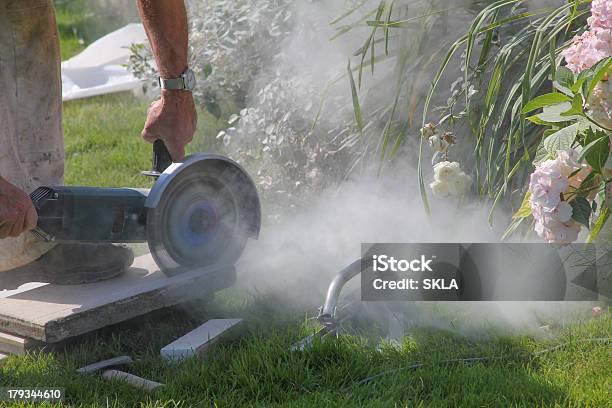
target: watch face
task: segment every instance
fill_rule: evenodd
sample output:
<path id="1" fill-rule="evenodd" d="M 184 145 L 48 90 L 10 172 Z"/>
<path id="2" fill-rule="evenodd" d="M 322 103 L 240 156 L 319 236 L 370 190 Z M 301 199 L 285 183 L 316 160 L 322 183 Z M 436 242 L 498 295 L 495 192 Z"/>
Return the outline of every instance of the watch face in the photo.
<path id="1" fill-rule="evenodd" d="M 185 89 L 188 90 L 192 90 L 195 88 L 196 84 L 196 80 L 194 72 L 190 69 L 189 69 L 185 71 L 184 76 Z"/>

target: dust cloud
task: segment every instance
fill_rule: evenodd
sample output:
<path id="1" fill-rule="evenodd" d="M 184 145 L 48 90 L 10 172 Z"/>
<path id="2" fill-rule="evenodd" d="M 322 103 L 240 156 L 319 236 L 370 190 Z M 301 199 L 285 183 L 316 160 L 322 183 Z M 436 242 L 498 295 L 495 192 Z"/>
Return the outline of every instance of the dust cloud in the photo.
<path id="1" fill-rule="evenodd" d="M 490 203 L 467 199 L 431 197 L 432 214 L 427 216 L 420 196 L 416 171 L 416 154 L 418 147 L 418 124 L 421 120 L 418 115 L 398 159 L 379 174 L 379 164 L 375 161 L 365 165 L 345 181 L 326 188 L 305 206 L 276 222 L 265 222 L 259 241 L 251 242 L 238 265 L 238 286 L 255 295 L 270 292 L 278 294 L 293 306 L 314 309 L 323 303 L 325 291 L 337 271 L 359 258 L 362 242 L 499 242 L 510 216 L 508 211 L 500 210 L 493 216 L 493 226 L 488 223 Z M 325 124 L 354 120 L 348 78 L 338 81 L 330 88 L 328 83 L 346 71 L 347 60 L 363 43 L 369 32 L 369 28 L 359 28 L 330 42 L 336 31 L 328 22 L 348 8 L 346 1 L 299 1 L 292 4 L 296 22 L 292 34 L 285 39 L 281 51 L 271 67 L 264 67 L 254 82 L 248 103 L 258 103 L 257 93 L 273 77 L 279 75 L 293 83 L 293 92 L 299 93 L 302 86 L 319 92 L 302 92 L 303 96 L 327 92 L 329 99 L 343 100 L 347 106 L 338 109 L 323 108 L 319 122 Z M 439 302 L 406 303 L 404 309 L 407 325 L 414 324 L 439 327 L 471 334 L 491 325 L 506 329 L 542 332 L 538 328 L 546 321 L 566 321 L 572 315 L 590 309 L 587 304 L 520 302 L 445 303 Z M 405 1 L 395 3 L 398 10 L 404 7 L 403 16 L 417 15 L 432 8 L 453 8 L 456 12 L 440 16 L 430 23 L 439 27 L 425 42 L 432 47 L 440 47 L 464 33 L 472 15 L 460 9 L 472 2 L 431 2 Z M 392 98 L 395 88 L 376 79 L 387 77 L 397 68 L 391 63 L 384 62 L 376 66 L 375 76 L 365 73 L 359 93 L 364 109 L 374 109 L 381 100 Z M 468 133 L 458 136 L 465 146 L 453 159 L 469 165 L 472 148 Z M 429 85 L 430 73 L 415 72 L 412 79 L 422 98 Z M 312 119 L 312 112 L 307 108 L 318 102 L 306 97 L 301 101 L 306 123 Z M 363 137 L 379 137 L 384 124 L 374 119 L 369 133 Z M 378 2 L 369 2 L 363 9 L 375 8 Z M 543 2 L 531 2 L 530 7 L 541 7 Z M 264 213 L 275 203 L 265 202 Z M 237 143 L 249 143 L 248 134 Z M 286 109 L 296 111 L 295 104 Z"/>

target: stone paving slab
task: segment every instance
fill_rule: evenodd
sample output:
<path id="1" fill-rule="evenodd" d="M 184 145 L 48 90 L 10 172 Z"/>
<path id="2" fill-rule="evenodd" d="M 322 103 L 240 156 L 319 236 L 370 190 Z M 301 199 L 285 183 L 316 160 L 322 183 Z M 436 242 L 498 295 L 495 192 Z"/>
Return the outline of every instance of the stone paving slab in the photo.
<path id="1" fill-rule="evenodd" d="M 232 285 L 235 281 L 235 267 L 211 267 L 194 270 L 171 277 L 166 277 L 157 267 L 150 254 L 135 258 L 132 268 L 121 277 L 93 284 L 68 286 L 29 284 L 10 292 L 0 292 L 0 332 L 11 334 L 48 343 L 53 343 L 132 318 L 197 297 L 208 295 Z"/>
<path id="2" fill-rule="evenodd" d="M 167 359 L 176 360 L 202 354 L 210 346 L 218 341 L 231 329 L 242 323 L 242 319 L 212 319 L 166 346 L 161 349 L 161 355 Z"/>

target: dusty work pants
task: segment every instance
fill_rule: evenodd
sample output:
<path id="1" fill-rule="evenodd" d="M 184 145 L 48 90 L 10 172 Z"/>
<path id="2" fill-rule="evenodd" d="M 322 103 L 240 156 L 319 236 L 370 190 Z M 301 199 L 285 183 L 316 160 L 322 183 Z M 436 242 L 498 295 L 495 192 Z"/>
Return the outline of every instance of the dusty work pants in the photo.
<path id="1" fill-rule="evenodd" d="M 41 185 L 57 185 L 63 183 L 64 155 L 61 116 L 61 84 L 59 42 L 52 0 L 0 0 L 0 176 L 29 193 Z M 26 264 L 40 257 L 52 247 L 28 233 L 19 237 L 0 240 L 0 273 Z"/>

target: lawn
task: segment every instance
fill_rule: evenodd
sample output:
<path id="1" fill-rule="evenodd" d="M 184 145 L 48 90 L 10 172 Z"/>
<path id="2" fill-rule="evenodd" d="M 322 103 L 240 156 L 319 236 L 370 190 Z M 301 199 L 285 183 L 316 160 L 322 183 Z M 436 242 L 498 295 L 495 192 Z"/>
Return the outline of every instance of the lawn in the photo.
<path id="1" fill-rule="evenodd" d="M 255 406 L 266 407 L 368 406 L 501 407 L 512 406 L 611 407 L 610 388 L 612 384 L 612 352 L 609 343 L 588 340 L 609 336 L 612 318 L 609 312 L 584 324 L 556 329 L 549 341 L 538 341 L 528 336 L 510 336 L 491 331 L 485 335 L 467 337 L 429 328 L 413 329 L 400 347 L 367 345 L 361 337 L 344 335 L 337 341 L 319 342 L 305 352 L 290 351 L 289 346 L 306 332 L 299 311 L 288 311 L 269 297 L 238 301 L 239 293 L 222 293 L 214 300 L 200 301 L 157 313 L 95 333 L 57 353 L 40 352 L 23 357 L 11 357 L 0 369 L 0 385 L 41 386 L 65 387 L 68 406 L 221 407 Z M 247 323 L 240 335 L 215 347 L 204 360 L 192 359 L 170 365 L 159 358 L 159 348 L 210 316 L 238 316 L 246 318 Z M 99 360 L 127 353 L 137 360 L 129 372 L 164 383 L 165 387 L 150 393 L 137 390 L 123 384 L 106 381 L 96 376 L 82 376 L 74 372 L 77 367 Z M 446 361 L 468 357 L 490 357 L 490 360 L 470 364 Z M 364 383 L 364 379 L 380 373 L 386 374 Z M 424 363 L 422 368 L 408 369 L 415 362 Z M 560 343 L 564 346 L 549 350 Z"/>
<path id="2" fill-rule="evenodd" d="M 152 145 L 143 141 L 140 136 L 146 117 L 149 102 L 135 98 L 129 93 L 122 93 L 72 101 L 64 103 L 64 125 L 66 160 L 66 185 L 85 185 L 111 187 L 146 187 L 151 185 L 151 179 L 141 175 L 139 171 L 151 169 Z M 199 113 L 199 121 L 194 140 L 187 150 L 188 154 L 193 152 L 215 149 L 215 136 L 224 125 L 224 119 L 218 120 L 205 111 Z"/>
<path id="3" fill-rule="evenodd" d="M 469 336 L 426 327 L 411 330 L 400 346 L 371 344 L 364 337 L 344 335 L 335 341 L 318 342 L 306 352 L 291 351 L 289 346 L 313 329 L 305 320 L 305 310 L 288 307 L 287 303 L 270 294 L 249 295 L 230 288 L 210 299 L 198 300 L 98 331 L 53 352 L 45 350 L 20 357 L 11 357 L 0 365 L 0 386 L 41 387 L 61 387 L 66 389 L 66 406 L 118 407 L 127 406 L 158 407 L 224 407 L 257 406 L 263 407 L 376 406 L 436 407 L 465 406 L 505 407 L 509 406 L 612 407 L 612 350 L 610 341 L 590 340 L 608 338 L 612 330 L 612 315 L 608 309 L 598 318 L 589 318 L 589 304 L 584 305 L 583 322 L 565 326 L 556 324 L 543 340 L 527 335 L 490 330 Z M 151 147 L 139 139 L 148 103 L 126 93 L 66 103 L 64 109 L 66 152 L 66 183 L 73 184 L 145 187 L 151 182 L 138 172 L 150 167 Z M 247 320 L 240 334 L 218 345 L 203 359 L 191 359 L 178 363 L 167 363 L 159 357 L 159 348 L 212 317 L 241 317 Z M 127 371 L 167 385 L 155 392 L 147 393 L 117 382 L 108 382 L 96 376 L 83 376 L 76 373 L 76 368 L 99 360 L 126 354 L 137 360 Z M 79 41 L 79 27 L 88 25 L 67 6 L 68 2 L 57 2 L 64 57 L 72 55 L 95 37 Z M 192 151 L 213 148 L 215 135 L 224 122 L 202 112 Z M 482 356 L 489 359 L 469 364 L 450 360 Z M 423 364 L 422 368 L 410 369 L 416 361 Z M 379 373 L 387 373 L 367 381 L 363 381 Z"/>

